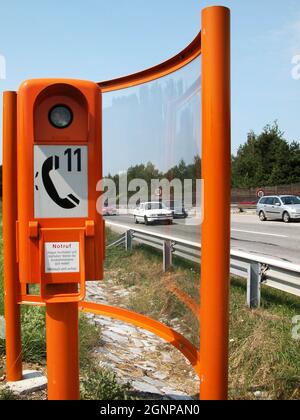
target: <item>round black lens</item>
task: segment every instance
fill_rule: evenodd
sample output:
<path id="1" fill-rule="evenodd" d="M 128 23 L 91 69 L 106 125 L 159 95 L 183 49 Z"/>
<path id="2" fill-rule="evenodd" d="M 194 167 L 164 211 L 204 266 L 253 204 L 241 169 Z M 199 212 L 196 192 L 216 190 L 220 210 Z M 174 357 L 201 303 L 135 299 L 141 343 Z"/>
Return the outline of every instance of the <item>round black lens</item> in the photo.
<path id="1" fill-rule="evenodd" d="M 50 110 L 49 115 L 49 120 L 50 122 L 55 128 L 62 129 L 66 128 L 70 126 L 73 120 L 73 114 L 70 108 L 64 105 L 57 105 Z"/>

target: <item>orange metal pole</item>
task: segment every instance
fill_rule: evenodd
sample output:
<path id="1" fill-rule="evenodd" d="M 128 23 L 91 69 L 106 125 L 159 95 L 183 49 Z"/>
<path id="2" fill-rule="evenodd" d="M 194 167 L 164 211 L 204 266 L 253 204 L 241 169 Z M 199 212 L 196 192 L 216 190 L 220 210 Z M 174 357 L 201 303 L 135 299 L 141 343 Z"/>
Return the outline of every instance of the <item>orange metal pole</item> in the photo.
<path id="1" fill-rule="evenodd" d="M 229 306 L 230 240 L 230 205 L 231 183 L 231 165 L 230 92 L 230 13 L 229 9 L 215 6 L 203 10 L 202 19 L 202 100 L 203 113 L 202 117 L 203 131 L 203 141 L 202 161 L 204 185 L 204 220 L 202 228 L 201 300 L 200 321 L 201 328 L 200 339 L 200 367 L 201 375 L 200 400 L 224 400 L 228 398 L 228 352 Z"/>
<path id="2" fill-rule="evenodd" d="M 4 105 L 3 114 L 3 242 L 4 264 L 4 297 L 6 328 L 6 368 L 7 380 L 12 382 L 17 381 L 22 379 L 22 358 L 20 308 L 17 302 L 19 289 L 18 278 L 18 270 L 16 254 L 16 232 L 17 210 L 17 122 L 17 96 L 16 92 L 5 92 L 3 98 Z"/>
<path id="3" fill-rule="evenodd" d="M 46 326 L 47 348 L 48 393 L 48 400 L 79 400 L 80 396 L 79 375 L 79 343 L 78 320 L 78 303 L 56 303 L 46 305 Z M 74 292 L 74 285 L 66 285 L 65 293 L 70 293 Z"/>

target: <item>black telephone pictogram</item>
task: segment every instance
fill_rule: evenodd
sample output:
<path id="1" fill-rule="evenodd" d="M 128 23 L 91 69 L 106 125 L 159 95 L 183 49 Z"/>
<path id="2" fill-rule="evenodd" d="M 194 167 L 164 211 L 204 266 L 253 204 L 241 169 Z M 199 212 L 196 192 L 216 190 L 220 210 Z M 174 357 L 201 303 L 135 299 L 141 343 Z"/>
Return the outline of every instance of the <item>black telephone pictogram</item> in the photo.
<path id="1" fill-rule="evenodd" d="M 59 206 L 64 209 L 74 209 L 80 204 L 80 200 L 75 196 L 71 194 L 64 198 L 60 197 L 56 188 L 50 176 L 50 172 L 53 170 L 58 170 L 60 166 L 60 160 L 58 156 L 52 156 L 47 159 L 44 163 L 42 169 L 42 178 L 45 189 L 51 199 Z"/>

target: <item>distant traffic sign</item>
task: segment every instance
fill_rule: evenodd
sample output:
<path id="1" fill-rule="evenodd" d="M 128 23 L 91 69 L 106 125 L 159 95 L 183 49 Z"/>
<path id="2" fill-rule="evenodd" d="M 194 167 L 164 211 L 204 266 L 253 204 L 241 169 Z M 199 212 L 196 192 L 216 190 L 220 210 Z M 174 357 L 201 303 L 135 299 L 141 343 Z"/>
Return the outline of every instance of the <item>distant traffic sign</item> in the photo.
<path id="1" fill-rule="evenodd" d="M 260 198 L 264 197 L 265 195 L 265 191 L 262 189 L 261 189 L 257 191 L 257 197 Z"/>
<path id="2" fill-rule="evenodd" d="M 156 197 L 162 197 L 162 188 L 160 187 L 156 189 L 155 192 Z"/>

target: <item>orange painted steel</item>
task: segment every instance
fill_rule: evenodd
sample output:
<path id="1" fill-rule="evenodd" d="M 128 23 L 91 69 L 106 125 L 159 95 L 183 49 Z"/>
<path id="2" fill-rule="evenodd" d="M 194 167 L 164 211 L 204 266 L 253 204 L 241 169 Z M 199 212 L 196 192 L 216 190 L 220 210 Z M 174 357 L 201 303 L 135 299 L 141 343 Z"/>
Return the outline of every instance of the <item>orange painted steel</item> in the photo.
<path id="1" fill-rule="evenodd" d="M 55 242 L 63 241 L 67 230 L 85 229 L 87 233 L 85 240 L 86 273 L 84 277 L 88 280 L 103 279 L 104 241 L 104 227 L 102 215 L 97 212 L 96 204 L 101 194 L 96 190 L 97 183 L 102 179 L 101 110 L 101 93 L 99 87 L 92 82 L 68 79 L 37 79 L 24 82 L 19 89 L 18 100 L 18 227 L 19 277 L 21 283 L 32 283 L 39 284 L 41 279 L 39 267 L 40 262 L 39 247 L 39 233 L 45 229 L 54 231 Z M 88 218 L 54 218 L 35 218 L 34 211 L 34 184 L 33 180 L 34 166 L 34 146 L 88 146 Z M 70 126 L 63 130 L 55 128 L 50 124 L 48 117 L 49 111 L 54 105 L 62 103 L 72 108 L 74 115 L 74 122 Z M 81 279 L 80 273 L 44 274 L 47 283 L 80 283 Z M 92 220 L 95 224 L 94 238 L 89 236 L 91 230 L 88 224 Z M 32 223 L 38 223 L 37 236 L 32 235 Z"/>
<path id="2" fill-rule="evenodd" d="M 97 210 L 97 202 L 101 197 L 95 186 L 102 178 L 101 101 L 101 92 L 97 84 L 92 82 L 66 79 L 37 79 L 24 82 L 19 89 L 18 100 L 18 222 L 18 235 L 19 279 L 22 286 L 20 295 L 23 302 L 29 303 L 46 304 L 47 361 L 48 377 L 48 400 L 79 400 L 78 309 L 78 302 L 85 298 L 85 284 L 86 280 L 103 280 L 103 266 L 105 242 L 103 218 Z M 56 217 L 55 213 L 44 217 L 37 217 L 34 207 L 35 174 L 34 155 L 36 146 L 65 146 L 87 147 L 87 181 L 88 199 L 87 212 L 80 216 Z M 56 270 L 47 270 L 45 258 L 45 244 L 55 244 L 60 242 L 77 243 L 79 251 L 79 268 Z M 57 104 L 62 104 L 72 110 L 73 118 L 71 124 L 62 130 L 52 124 L 49 117 L 51 111 Z M 40 297 L 28 296 L 26 286 L 31 283 L 40 284 Z"/>
<path id="3" fill-rule="evenodd" d="M 177 332 L 161 323 L 150 318 L 122 308 L 112 307 L 107 305 L 92 303 L 94 302 L 80 302 L 78 308 L 80 311 L 119 320 L 136 326 L 146 330 L 160 337 L 175 347 L 190 361 L 195 370 L 198 375 L 200 374 L 200 367 L 199 352 L 196 347 L 191 344 L 187 339 Z M 26 300 L 21 303 L 24 305 L 45 306 L 45 304 L 38 296 L 26 296 Z"/>
<path id="4" fill-rule="evenodd" d="M 200 374 L 199 354 L 198 350 L 185 338 L 180 334 L 176 332 L 172 329 L 159 322 L 145 316 L 123 309 L 100 304 L 85 302 L 79 303 L 79 308 L 84 312 L 91 313 L 102 316 L 108 317 L 129 323 L 146 330 L 165 340 L 179 350 L 191 363 L 197 373 Z"/>
<path id="5" fill-rule="evenodd" d="M 48 400 L 78 400 L 80 396 L 79 391 L 79 343 L 78 320 L 78 303 L 57 303 L 46 305 L 46 332 L 47 354 L 48 390 Z M 70 294 L 75 292 L 74 285 L 65 285 L 65 292 Z M 52 287 L 58 287 L 56 284 Z"/>
<path id="6" fill-rule="evenodd" d="M 108 81 L 99 82 L 98 84 L 103 94 L 104 93 L 124 89 L 142 84 L 153 81 L 170 74 L 184 67 L 190 63 L 201 54 L 201 33 L 199 33 L 192 43 L 181 52 L 174 57 L 165 62 L 153 67 L 134 74 Z"/>
<path id="7" fill-rule="evenodd" d="M 22 359 L 20 313 L 20 309 L 17 303 L 18 291 L 19 287 L 18 280 L 18 271 L 16 251 L 16 232 L 17 210 L 17 122 L 17 94 L 14 92 L 5 92 L 3 99 L 4 103 L 3 120 L 3 242 L 4 264 L 4 297 L 6 328 L 6 373 L 8 381 L 17 381 L 22 379 Z"/>
<path id="8" fill-rule="evenodd" d="M 197 318 L 198 320 L 199 316 L 200 308 L 197 302 L 187 293 L 180 289 L 176 283 L 172 278 L 172 276 L 169 272 L 165 277 L 162 283 L 162 286 L 171 293 L 179 299 Z"/>
<path id="9" fill-rule="evenodd" d="M 230 11 L 222 7 L 210 7 L 203 11 L 202 33 L 181 53 L 162 64 L 135 74 L 110 81 L 99 83 L 97 90 L 88 82 L 65 80 L 38 80 L 26 82 L 21 88 L 17 108 L 15 93 L 7 92 L 4 98 L 4 201 L 3 205 L 5 274 L 5 303 L 7 330 L 7 349 L 8 379 L 13 381 L 21 378 L 22 372 L 21 362 L 20 315 L 17 303 L 27 304 L 46 305 L 47 358 L 48 366 L 48 397 L 53 400 L 62 399 L 75 400 L 79 398 L 78 319 L 78 310 L 127 322 L 151 332 L 173 345 L 191 362 L 201 381 L 200 396 L 202 400 L 219 400 L 227 398 L 228 380 L 228 341 L 230 230 Z M 42 266 L 37 269 L 41 260 L 41 250 L 40 235 L 58 235 L 60 241 L 66 232 L 83 236 L 87 242 L 97 235 L 104 238 L 104 225 L 101 216 L 95 214 L 96 188 L 95 178 L 102 176 L 101 144 L 90 145 L 94 137 L 101 138 L 101 126 L 94 126 L 93 122 L 99 117 L 101 101 L 97 103 L 100 93 L 123 89 L 155 80 L 182 68 L 197 58 L 202 53 L 203 149 L 202 158 L 203 176 L 205 184 L 204 221 L 202 232 L 202 264 L 200 320 L 200 353 L 186 338 L 159 322 L 127 310 L 93 303 L 62 302 L 66 297 L 74 300 L 84 297 L 78 294 L 78 283 L 83 284 L 83 277 L 78 275 L 74 281 L 68 274 L 57 276 L 57 282 L 49 277 L 42 297 L 27 295 L 26 288 L 27 283 L 40 283 L 43 289 L 41 277 Z M 92 220 L 78 219 L 43 219 L 35 220 L 33 208 L 33 181 L 27 174 L 33 175 L 33 144 L 61 145 L 66 143 L 77 145 L 89 143 L 89 179 L 93 180 L 89 185 L 89 217 L 97 221 L 96 232 Z M 53 105 L 48 95 L 51 91 L 56 101 L 60 98 L 61 87 L 73 84 L 80 87 L 69 96 L 70 103 L 79 113 L 88 106 L 83 96 L 94 105 L 90 123 L 82 117 L 69 129 L 62 134 L 52 130 L 51 137 L 45 140 L 44 133 L 50 129 L 44 111 Z M 85 253 L 81 247 L 81 268 L 87 267 L 91 274 L 101 274 L 105 248 L 95 253 L 93 246 L 88 245 Z M 18 125 L 19 131 L 18 154 L 20 158 L 16 166 L 16 107 L 18 111 Z M 224 212 L 216 214 L 215 197 L 222 202 Z M 19 214 L 17 214 L 17 182 L 16 167 L 18 165 L 19 205 Z M 19 272 L 21 285 L 17 285 L 19 260 L 20 264 Z M 99 157 L 98 166 L 93 164 L 95 156 Z M 14 226 L 18 215 L 17 234 Z M 95 259 L 102 266 L 96 269 Z M 89 138 L 84 137 L 88 127 Z M 41 121 L 34 127 L 33 121 Z M 199 310 L 195 305 L 194 312 Z"/>
<path id="10" fill-rule="evenodd" d="M 201 301 L 200 320 L 201 332 L 200 336 L 201 384 L 200 399 L 205 400 L 225 400 L 228 396 L 228 340 L 230 243 L 230 205 L 231 165 L 230 140 L 231 136 L 230 121 L 230 11 L 223 7 L 211 7 L 203 10 L 202 31 L 202 89 L 203 95 L 202 102 L 203 140 L 202 162 L 205 193 L 204 198 L 204 220 L 202 228 Z M 216 198 L 222 206 L 221 213 L 216 206 Z"/>

